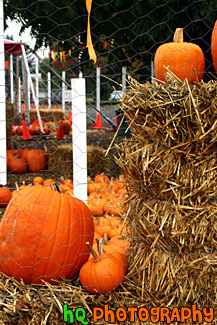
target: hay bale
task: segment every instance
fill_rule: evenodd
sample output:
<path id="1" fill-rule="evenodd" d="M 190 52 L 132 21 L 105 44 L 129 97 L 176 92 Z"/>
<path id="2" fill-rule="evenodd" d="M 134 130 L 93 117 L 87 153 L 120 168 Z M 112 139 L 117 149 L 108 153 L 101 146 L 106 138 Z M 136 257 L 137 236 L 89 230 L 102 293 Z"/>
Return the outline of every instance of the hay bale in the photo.
<path id="1" fill-rule="evenodd" d="M 61 109 L 40 109 L 40 113 L 41 119 L 45 122 L 53 122 L 57 123 L 60 120 L 64 120 L 65 118 L 65 112 Z M 37 112 L 35 109 L 29 111 L 30 117 L 30 124 L 36 120 L 38 119 Z"/>
<path id="2" fill-rule="evenodd" d="M 131 281 L 143 287 L 143 298 L 148 291 L 156 305 L 168 304 L 172 301 L 181 305 L 194 303 L 200 300 L 204 306 L 209 301 L 213 307 L 216 294 L 214 259 L 212 255 L 216 248 L 216 241 L 215 237 L 217 226 L 216 218 L 217 208 L 216 202 L 217 162 L 216 148 L 217 132 L 216 116 L 217 112 L 216 101 L 217 81 L 190 86 L 187 81 L 182 82 L 168 70 L 167 76 L 168 82 L 140 84 L 134 80 L 129 81 L 129 90 L 122 99 L 121 107 L 132 134 L 132 138 L 126 140 L 120 145 L 116 145 L 118 153 L 116 160 L 129 182 L 129 196 L 127 200 L 128 210 L 127 216 L 130 229 L 134 235 L 133 239 L 143 243 L 141 247 L 140 255 L 131 253 L 133 268 Z M 138 270 L 142 273 L 139 281 L 134 277 Z M 161 254 L 165 257 L 165 261 L 161 261 Z M 141 262 L 141 270 L 137 267 Z"/>
<path id="3" fill-rule="evenodd" d="M 48 126 L 51 131 L 51 134 L 55 134 L 54 133 L 56 134 L 57 130 L 57 123 L 50 121 L 51 122 L 46 122 L 45 125 Z"/>
<path id="4" fill-rule="evenodd" d="M 72 177 L 73 173 L 73 159 L 72 144 L 68 145 L 61 145 L 57 147 L 52 147 L 48 149 L 48 169 L 53 172 L 66 177 Z M 102 148 L 91 146 L 87 146 L 87 160 L 88 176 L 93 177 L 97 174 L 101 174 L 103 171 L 106 175 L 110 173 L 110 164 L 109 160 L 104 157 L 104 151 Z"/>
<path id="5" fill-rule="evenodd" d="M 92 179 L 93 178 L 98 174 L 105 173 L 103 174 L 109 175 L 110 173 L 110 160 L 106 158 L 105 157 L 105 152 L 103 148 L 92 146 L 87 146 L 87 159 L 88 177 L 89 175 Z"/>

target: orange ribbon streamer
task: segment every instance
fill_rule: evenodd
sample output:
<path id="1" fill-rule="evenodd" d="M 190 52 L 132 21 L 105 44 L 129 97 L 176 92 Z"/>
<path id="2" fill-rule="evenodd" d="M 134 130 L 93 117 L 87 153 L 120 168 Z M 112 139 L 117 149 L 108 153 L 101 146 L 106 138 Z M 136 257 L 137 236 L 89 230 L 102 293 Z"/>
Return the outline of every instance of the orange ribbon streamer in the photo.
<path id="1" fill-rule="evenodd" d="M 92 0 L 86 0 L 86 8 L 88 13 L 88 17 L 87 32 L 87 46 L 90 60 L 93 60 L 95 64 L 97 60 L 96 58 L 96 55 L 94 50 L 91 37 L 90 28 L 90 14 L 91 10 Z"/>

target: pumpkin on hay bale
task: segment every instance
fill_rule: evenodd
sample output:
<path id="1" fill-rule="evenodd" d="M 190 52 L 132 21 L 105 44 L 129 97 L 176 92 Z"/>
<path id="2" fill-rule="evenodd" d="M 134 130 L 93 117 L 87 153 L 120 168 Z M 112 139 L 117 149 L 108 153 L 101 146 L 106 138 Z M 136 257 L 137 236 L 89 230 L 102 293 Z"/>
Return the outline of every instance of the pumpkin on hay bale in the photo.
<path id="1" fill-rule="evenodd" d="M 173 42 L 165 43 L 159 46 L 155 54 L 154 60 L 154 64 L 155 78 L 156 78 L 162 81 L 166 81 L 166 71 L 165 67 L 169 67 L 170 71 L 174 73 L 176 77 L 183 81 L 187 78 L 190 85 L 199 81 L 203 78 L 205 69 L 205 61 L 203 52 L 201 48 L 197 45 L 193 43 L 183 42 L 183 28 L 177 28 L 175 32 Z M 192 66 L 194 69 L 193 71 Z"/>

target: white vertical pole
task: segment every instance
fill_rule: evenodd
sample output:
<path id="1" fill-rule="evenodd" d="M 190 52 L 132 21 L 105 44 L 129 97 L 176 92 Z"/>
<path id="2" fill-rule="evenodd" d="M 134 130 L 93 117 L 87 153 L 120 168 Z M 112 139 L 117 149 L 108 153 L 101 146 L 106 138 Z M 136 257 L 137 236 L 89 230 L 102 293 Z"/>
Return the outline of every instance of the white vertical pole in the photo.
<path id="1" fill-rule="evenodd" d="M 35 57 L 35 86 L 36 100 L 35 105 L 38 109 L 39 107 L 39 68 L 38 59 L 39 58 Z"/>
<path id="2" fill-rule="evenodd" d="M 48 72 L 47 76 L 48 78 L 48 108 L 51 109 L 51 72 Z"/>
<path id="3" fill-rule="evenodd" d="M 0 118 L 0 184 L 2 185 L 6 185 L 7 183 L 7 175 L 6 154 L 6 112 L 5 91 L 5 63 L 4 42 L 4 17 L 3 4 L 3 0 L 0 0 L 0 91 L 1 95 L 0 100 L 0 113 L 1 111 Z"/>
<path id="4" fill-rule="evenodd" d="M 65 88 L 66 90 L 65 82 L 64 83 L 62 80 L 62 108 L 64 112 L 65 110 Z M 66 76 L 66 75 L 65 71 L 62 71 L 62 79 L 65 81 Z"/>
<path id="5" fill-rule="evenodd" d="M 71 78 L 72 100 L 72 128 L 73 160 L 73 176 L 74 192 L 74 196 L 81 200 L 87 204 L 87 145 L 86 122 L 86 93 L 85 78 Z"/>
<path id="6" fill-rule="evenodd" d="M 27 75 L 27 82 L 28 96 L 28 107 L 30 111 L 31 108 L 31 76 L 29 75 Z"/>
<path id="7" fill-rule="evenodd" d="M 16 119 L 15 119 L 18 125 L 19 121 L 19 115 L 21 107 L 21 105 L 19 101 L 20 99 L 21 93 L 19 81 L 19 65 L 20 67 L 19 60 L 19 56 L 16 56 L 16 90 L 15 111 Z"/>
<path id="8" fill-rule="evenodd" d="M 18 105 L 19 113 L 21 113 L 21 79 L 19 76 L 18 83 L 18 95 L 17 93 L 18 97 Z"/>
<path id="9" fill-rule="evenodd" d="M 96 70 L 96 108 L 99 112 L 100 110 L 100 67 L 97 67 Z"/>
<path id="10" fill-rule="evenodd" d="M 41 120 L 40 112 L 39 111 L 38 107 L 36 107 L 36 99 L 35 92 L 32 81 L 29 67 L 27 59 L 24 45 L 22 45 L 22 52 L 24 64 L 27 74 L 30 76 L 31 85 L 30 83 L 33 98 L 36 109 L 37 115 L 39 122 L 39 124 L 43 134 L 45 134 Z M 24 90 L 25 92 L 25 87 Z"/>
<path id="11" fill-rule="evenodd" d="M 27 76 L 29 76 L 31 90 L 32 92 L 32 96 L 34 101 L 34 105 L 36 101 L 35 96 L 35 92 L 31 76 L 30 69 L 29 67 L 27 58 L 25 50 L 25 46 L 24 45 L 20 46 L 22 47 L 22 53 L 24 64 L 26 71 Z"/>
<path id="12" fill-rule="evenodd" d="M 13 56 L 14 55 L 10 54 L 10 83 L 11 81 L 10 86 L 11 102 L 13 105 L 14 101 L 14 85 L 13 70 Z"/>
<path id="13" fill-rule="evenodd" d="M 123 66 L 122 69 L 122 92 L 125 93 L 126 93 L 126 66 Z"/>

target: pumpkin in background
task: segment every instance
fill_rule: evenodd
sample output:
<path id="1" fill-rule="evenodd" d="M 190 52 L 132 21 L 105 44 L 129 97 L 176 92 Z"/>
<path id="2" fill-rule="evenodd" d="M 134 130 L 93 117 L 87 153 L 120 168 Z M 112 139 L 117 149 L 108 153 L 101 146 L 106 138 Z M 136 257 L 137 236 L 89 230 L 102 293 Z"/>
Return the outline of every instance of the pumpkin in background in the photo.
<path id="1" fill-rule="evenodd" d="M 44 186 L 49 186 L 53 183 L 55 183 L 55 180 L 51 179 L 45 179 L 43 183 Z"/>
<path id="2" fill-rule="evenodd" d="M 156 52 L 154 59 L 154 68 L 155 78 L 166 82 L 165 77 L 166 70 L 164 66 L 168 67 L 179 79 L 183 81 L 187 78 L 188 82 L 192 84 L 196 82 L 195 76 L 192 66 L 194 68 L 198 81 L 199 81 L 203 78 L 205 69 L 205 62 L 204 55 L 200 47 L 193 43 L 183 42 L 183 28 L 177 28 L 175 32 L 173 42 L 166 43 L 159 46 Z"/>
<path id="3" fill-rule="evenodd" d="M 38 119 L 37 119 L 31 123 L 31 125 L 33 128 L 40 127 L 40 124 Z M 42 125 L 45 123 L 42 119 L 41 121 Z"/>
<path id="4" fill-rule="evenodd" d="M 11 130 L 11 135 L 16 135 L 16 129 L 12 127 Z"/>
<path id="5" fill-rule="evenodd" d="M 43 129 L 46 135 L 49 135 L 51 131 L 51 129 L 47 126 L 43 126 Z"/>
<path id="6" fill-rule="evenodd" d="M 12 194 L 10 190 L 7 186 L 0 186 L 0 207 L 3 207 L 7 206 L 7 205 L 11 199 L 12 195 Z"/>
<path id="7" fill-rule="evenodd" d="M 47 169 L 46 168 L 47 160 L 45 151 L 38 149 L 33 149 L 32 151 L 31 149 L 27 155 L 26 162 L 27 160 L 29 170 L 32 172 L 36 172 Z"/>
<path id="8" fill-rule="evenodd" d="M 33 181 L 33 185 L 43 185 L 44 181 L 44 179 L 42 177 L 38 176 L 34 178 Z"/>
<path id="9" fill-rule="evenodd" d="M 108 176 L 103 173 L 99 175 L 96 175 L 94 178 L 94 180 L 95 182 L 100 183 L 109 182 L 110 180 Z"/>
<path id="10" fill-rule="evenodd" d="M 215 22 L 211 37 L 211 51 L 212 57 L 214 68 L 217 74 L 217 19 L 216 22 Z"/>
<path id="11" fill-rule="evenodd" d="M 16 133 L 19 135 L 23 135 L 23 126 L 18 126 L 16 129 Z"/>
<path id="12" fill-rule="evenodd" d="M 26 162 L 27 160 L 27 156 L 30 150 L 31 149 L 25 149 L 27 148 L 23 149 L 21 153 L 20 154 L 21 158 L 25 159 Z"/>
<path id="13" fill-rule="evenodd" d="M 30 127 L 30 131 L 29 129 L 31 135 L 38 135 L 39 134 L 38 130 L 38 126 L 37 128 L 33 127 Z"/>
<path id="14" fill-rule="evenodd" d="M 59 126 L 62 122 L 63 128 L 63 133 L 66 135 L 68 135 L 70 132 L 72 128 L 71 126 L 71 122 L 67 120 L 60 120 L 58 123 Z"/>
<path id="15" fill-rule="evenodd" d="M 8 157 L 7 164 L 7 169 L 12 173 L 17 174 L 21 174 L 26 172 L 27 170 L 27 164 L 25 159 L 20 156 L 20 154 L 16 155 L 18 156 L 13 156 L 9 158 Z"/>
<path id="16" fill-rule="evenodd" d="M 19 190 L 19 195 L 15 195 L 11 200 L 6 209 L 0 225 L 0 271 L 9 276 L 14 276 L 19 282 L 22 278 L 25 284 L 43 284 L 42 280 L 52 283 L 52 279 L 57 280 L 61 280 L 61 276 L 66 279 L 71 279 L 77 276 L 82 265 L 88 260 L 90 252 L 86 245 L 86 241 L 93 243 L 94 226 L 93 221 L 88 208 L 85 203 L 78 199 L 69 195 L 62 193 L 48 187 L 35 185 Z"/>

